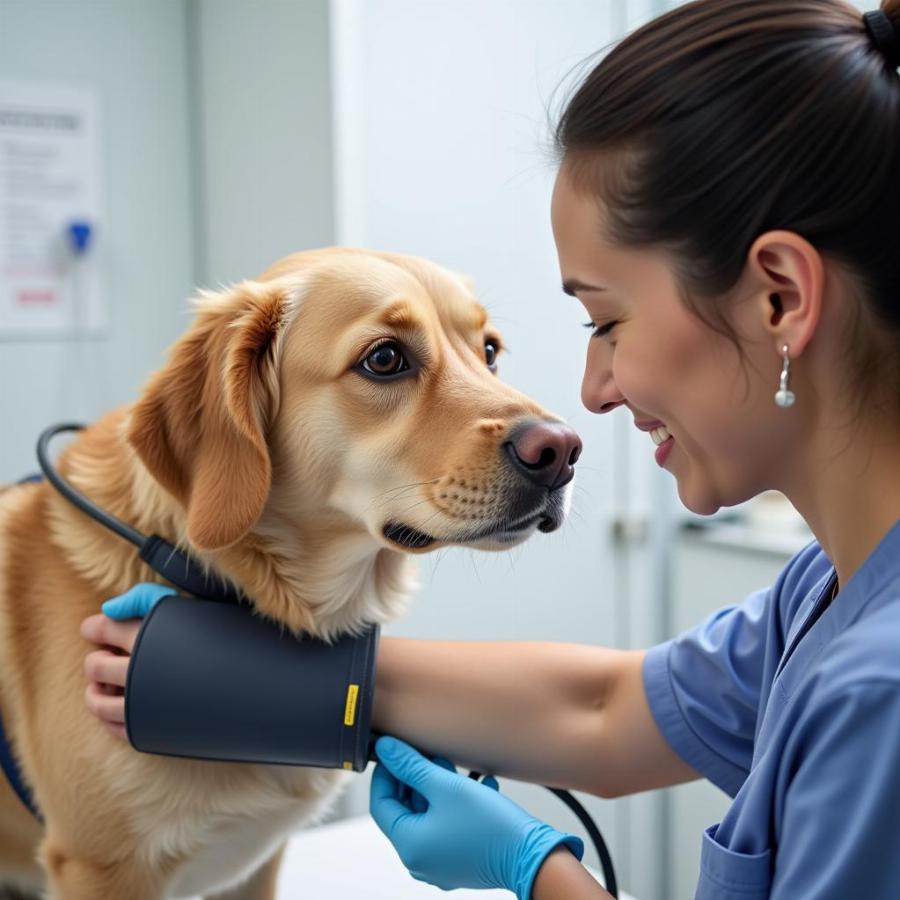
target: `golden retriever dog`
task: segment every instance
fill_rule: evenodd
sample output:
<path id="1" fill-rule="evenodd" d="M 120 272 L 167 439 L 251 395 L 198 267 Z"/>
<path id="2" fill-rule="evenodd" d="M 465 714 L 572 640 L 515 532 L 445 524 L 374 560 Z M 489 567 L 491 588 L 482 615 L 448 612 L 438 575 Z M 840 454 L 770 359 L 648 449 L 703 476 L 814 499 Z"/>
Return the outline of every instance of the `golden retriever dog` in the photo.
<path id="1" fill-rule="evenodd" d="M 494 376 L 500 339 L 466 279 L 417 257 L 333 247 L 287 256 L 256 279 L 197 297 L 195 319 L 134 403 L 114 410 L 78 434 L 59 457 L 58 469 L 78 490 L 139 531 L 169 538 L 251 597 L 257 613 L 297 632 L 330 637 L 397 616 L 413 589 L 412 555 L 450 544 L 499 550 L 562 524 L 579 443 L 571 429 Z M 23 774 L 46 821 L 39 824 L 0 777 L 0 881 L 64 900 L 155 900 L 166 897 L 273 898 L 280 851 L 291 832 L 323 815 L 350 773 L 336 770 L 194 760 L 142 754 L 111 735 L 85 708 L 84 658 L 92 647 L 79 637 L 79 622 L 137 582 L 162 580 L 139 560 L 135 548 L 76 509 L 46 482 L 6 487 L 0 495 L 0 713 Z"/>

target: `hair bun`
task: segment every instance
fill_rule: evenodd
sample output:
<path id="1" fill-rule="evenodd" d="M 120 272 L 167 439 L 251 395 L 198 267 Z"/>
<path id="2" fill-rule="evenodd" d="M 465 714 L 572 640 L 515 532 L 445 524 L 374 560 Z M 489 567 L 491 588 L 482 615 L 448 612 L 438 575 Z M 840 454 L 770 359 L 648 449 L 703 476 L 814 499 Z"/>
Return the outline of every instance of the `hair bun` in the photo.
<path id="1" fill-rule="evenodd" d="M 883 56 L 890 69 L 900 68 L 900 35 L 891 18 L 882 10 L 866 12 L 863 16 L 864 26 L 875 46 Z"/>

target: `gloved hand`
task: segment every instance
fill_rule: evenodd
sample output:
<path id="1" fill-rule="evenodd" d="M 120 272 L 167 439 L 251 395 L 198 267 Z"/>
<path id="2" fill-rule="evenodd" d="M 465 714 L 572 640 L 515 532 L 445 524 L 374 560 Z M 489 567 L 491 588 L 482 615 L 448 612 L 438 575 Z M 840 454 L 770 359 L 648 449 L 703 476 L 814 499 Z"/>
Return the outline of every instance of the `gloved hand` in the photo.
<path id="1" fill-rule="evenodd" d="M 371 783 L 370 812 L 414 878 L 448 890 L 459 888 L 503 888 L 513 891 L 520 900 L 530 900 L 533 882 L 544 859 L 556 847 L 563 843 L 581 860 L 584 848 L 580 837 L 561 833 L 537 819 L 497 792 L 496 783 L 484 785 L 430 761 L 403 741 L 384 736 L 376 742 L 376 752 L 381 762 L 376 766 Z"/>
<path id="2" fill-rule="evenodd" d="M 130 588 L 127 592 L 105 601 L 101 607 L 102 612 L 111 619 L 144 618 L 162 597 L 176 594 L 178 590 L 155 583 L 138 583 Z"/>

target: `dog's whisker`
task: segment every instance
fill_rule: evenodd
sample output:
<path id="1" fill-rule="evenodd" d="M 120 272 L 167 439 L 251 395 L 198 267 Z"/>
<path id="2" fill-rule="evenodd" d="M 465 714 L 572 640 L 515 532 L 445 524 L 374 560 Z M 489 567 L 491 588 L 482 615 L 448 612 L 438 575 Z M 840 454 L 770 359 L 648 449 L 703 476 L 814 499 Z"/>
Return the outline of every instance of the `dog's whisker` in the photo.
<path id="1" fill-rule="evenodd" d="M 470 551 L 468 555 L 472 564 L 474 574 L 478 580 L 479 584 L 482 584 L 482 580 L 479 572 L 477 568 L 477 564 L 474 551 Z"/>
<path id="2" fill-rule="evenodd" d="M 392 488 L 378 494 L 373 497 L 373 502 L 386 498 L 393 499 L 387 495 L 400 493 L 417 488 L 427 483 L 416 483 L 408 485 L 403 485 Z"/>
<path id="3" fill-rule="evenodd" d="M 445 547 L 438 550 L 435 561 L 432 571 L 432 577 L 436 576 L 438 568 L 445 557 L 446 557 L 448 548 Z"/>
<path id="4" fill-rule="evenodd" d="M 375 496 L 368 505 L 367 509 L 371 509 L 380 500 L 382 504 L 395 501 L 403 495 L 395 492 L 405 492 L 416 488 L 435 484 L 439 482 L 439 477 L 429 481 L 417 482 L 410 484 L 397 486 L 389 489 Z M 389 498 L 388 494 L 396 494 Z"/>
<path id="5" fill-rule="evenodd" d="M 515 570 L 515 564 L 519 557 L 521 552 L 521 548 L 514 548 L 517 552 L 508 552 L 507 556 L 508 558 L 508 573 L 513 574 Z"/>
<path id="6" fill-rule="evenodd" d="M 422 499 L 418 500 L 400 512 L 399 515 L 404 515 L 408 513 L 417 507 L 423 504 L 431 501 L 427 498 Z M 441 510 L 437 510 L 435 514 L 443 511 Z"/>
<path id="7" fill-rule="evenodd" d="M 421 529 L 416 529 L 424 531 L 426 526 L 438 515 L 443 511 L 441 510 L 436 510 L 432 515 L 427 518 L 423 524 Z"/>
<path id="8" fill-rule="evenodd" d="M 365 509 L 370 510 L 378 503 L 379 507 L 383 507 L 389 503 L 396 501 L 403 498 L 403 494 L 401 493 L 391 497 L 384 498 L 386 497 L 381 496 L 373 498 Z M 407 486 L 405 490 L 408 491 L 414 490 L 419 485 L 415 485 L 411 486 Z"/>
<path id="9" fill-rule="evenodd" d="M 391 492 L 408 488 L 429 485 L 438 483 L 440 479 L 436 477 L 435 479 L 412 483 L 410 484 L 397 486 L 386 490 L 382 494 L 387 494 Z"/>

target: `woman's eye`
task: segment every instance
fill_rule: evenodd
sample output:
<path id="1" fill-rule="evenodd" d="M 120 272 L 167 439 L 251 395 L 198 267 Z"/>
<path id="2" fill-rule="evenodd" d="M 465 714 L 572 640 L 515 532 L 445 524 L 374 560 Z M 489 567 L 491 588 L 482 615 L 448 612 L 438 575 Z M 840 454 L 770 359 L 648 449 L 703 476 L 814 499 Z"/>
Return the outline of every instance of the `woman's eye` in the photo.
<path id="1" fill-rule="evenodd" d="M 362 363 L 362 368 L 373 375 L 382 377 L 395 375 L 410 369 L 409 363 L 398 345 L 394 342 L 386 342 L 373 349 L 365 358 Z"/>
<path id="2" fill-rule="evenodd" d="M 484 343 L 485 356 L 487 365 L 492 371 L 496 370 L 498 349 L 497 345 L 494 341 L 488 340 Z"/>
<path id="3" fill-rule="evenodd" d="M 609 335 L 618 323 L 614 321 L 605 324 L 601 326 L 597 326 L 592 320 L 591 322 L 584 323 L 584 327 L 593 329 L 592 337 L 603 337 Z"/>

